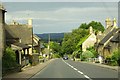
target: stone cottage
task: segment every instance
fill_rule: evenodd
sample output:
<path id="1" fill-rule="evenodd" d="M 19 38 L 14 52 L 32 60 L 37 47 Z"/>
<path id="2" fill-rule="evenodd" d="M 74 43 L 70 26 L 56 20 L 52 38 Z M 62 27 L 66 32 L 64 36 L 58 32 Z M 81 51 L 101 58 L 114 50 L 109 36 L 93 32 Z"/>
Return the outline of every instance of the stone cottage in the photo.
<path id="1" fill-rule="evenodd" d="M 6 40 L 6 45 L 9 46 L 15 51 L 16 55 L 16 59 L 17 63 L 24 67 L 25 66 L 28 64 L 29 64 L 29 59 L 30 61 L 29 56 L 30 55 L 32 55 L 32 27 L 31 23 L 32 21 L 30 18 L 28 21 L 28 24 L 20 24 L 14 21 L 10 24 L 6 24 L 5 26 Z"/>
<path id="2" fill-rule="evenodd" d="M 104 60 L 108 55 L 111 55 L 114 51 L 118 49 L 118 44 L 119 40 L 118 42 L 118 36 L 119 28 L 117 26 L 116 19 L 112 19 L 114 20 L 112 22 L 109 18 L 107 19 L 106 20 L 106 28 L 104 32 L 97 35 L 97 42 L 95 48 L 96 46 L 96 49 L 99 54 L 99 55 L 103 56 Z"/>
<path id="3" fill-rule="evenodd" d="M 89 35 L 87 39 L 82 43 L 82 51 L 85 52 L 87 48 L 94 46 L 94 45 L 96 42 L 96 36 L 93 30 L 92 26 L 90 26 L 89 31 Z"/>

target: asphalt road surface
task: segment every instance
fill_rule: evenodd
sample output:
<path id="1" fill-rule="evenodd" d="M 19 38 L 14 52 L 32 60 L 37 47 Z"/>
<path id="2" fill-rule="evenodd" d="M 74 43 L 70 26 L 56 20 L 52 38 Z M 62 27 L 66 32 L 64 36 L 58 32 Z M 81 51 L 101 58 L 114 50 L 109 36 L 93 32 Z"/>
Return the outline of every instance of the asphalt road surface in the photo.
<path id="1" fill-rule="evenodd" d="M 43 69 L 31 78 L 30 80 L 34 80 L 40 78 L 38 79 L 49 78 L 63 78 L 67 79 L 67 78 L 71 79 L 70 78 L 74 80 L 75 78 L 81 80 L 85 79 L 86 80 L 99 80 L 97 79 L 102 80 L 119 80 L 117 79 L 118 77 L 118 72 L 114 70 L 106 68 L 105 68 L 98 66 L 90 64 L 78 62 L 73 62 L 75 61 L 70 60 L 56 59 Z"/>

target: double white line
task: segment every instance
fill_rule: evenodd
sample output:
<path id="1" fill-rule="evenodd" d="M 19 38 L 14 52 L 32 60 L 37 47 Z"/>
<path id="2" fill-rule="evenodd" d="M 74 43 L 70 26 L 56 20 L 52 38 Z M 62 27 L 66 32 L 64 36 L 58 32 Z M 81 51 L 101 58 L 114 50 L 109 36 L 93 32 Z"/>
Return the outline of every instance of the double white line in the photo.
<path id="1" fill-rule="evenodd" d="M 82 75 L 89 80 L 93 80 L 88 76 L 84 74 L 84 73 L 80 71 L 76 68 L 63 60 L 64 64 L 65 63 L 70 67 Z"/>

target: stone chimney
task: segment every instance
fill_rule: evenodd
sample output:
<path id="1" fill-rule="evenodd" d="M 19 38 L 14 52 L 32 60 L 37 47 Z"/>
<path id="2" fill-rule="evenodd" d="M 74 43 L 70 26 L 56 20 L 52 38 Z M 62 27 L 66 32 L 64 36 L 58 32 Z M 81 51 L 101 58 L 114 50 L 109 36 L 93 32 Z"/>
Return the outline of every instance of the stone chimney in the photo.
<path id="1" fill-rule="evenodd" d="M 108 18 L 105 20 L 106 24 L 106 28 L 107 28 L 111 26 L 112 26 L 112 22 L 110 18 Z"/>
<path id="2" fill-rule="evenodd" d="M 92 34 L 93 33 L 93 29 L 91 25 L 89 28 L 89 33 Z"/>
<path id="3" fill-rule="evenodd" d="M 117 22 L 115 18 L 113 20 L 113 26 L 116 27 L 117 26 Z"/>
<path id="4" fill-rule="evenodd" d="M 32 19 L 30 17 L 28 20 L 28 28 L 32 28 Z"/>

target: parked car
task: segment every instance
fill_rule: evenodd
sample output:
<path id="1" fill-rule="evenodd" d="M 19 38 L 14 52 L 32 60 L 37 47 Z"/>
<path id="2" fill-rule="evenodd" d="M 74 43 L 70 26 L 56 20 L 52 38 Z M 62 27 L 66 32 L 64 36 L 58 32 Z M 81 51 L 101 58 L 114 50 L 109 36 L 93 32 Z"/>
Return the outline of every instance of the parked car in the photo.
<path id="1" fill-rule="evenodd" d="M 64 56 L 63 59 L 64 60 L 68 60 L 68 56 Z"/>

